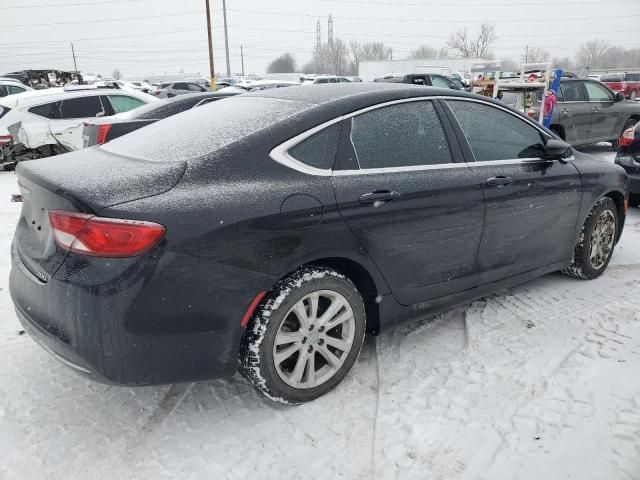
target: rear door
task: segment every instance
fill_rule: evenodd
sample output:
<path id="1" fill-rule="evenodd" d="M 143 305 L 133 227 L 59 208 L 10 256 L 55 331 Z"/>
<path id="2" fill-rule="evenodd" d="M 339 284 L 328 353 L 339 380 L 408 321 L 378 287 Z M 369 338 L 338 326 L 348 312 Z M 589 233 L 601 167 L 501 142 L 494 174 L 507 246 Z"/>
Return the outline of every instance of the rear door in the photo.
<path id="1" fill-rule="evenodd" d="M 463 162 L 459 146 L 447 122 L 441 123 L 437 101 L 421 100 L 379 106 L 344 120 L 333 180 L 338 207 L 341 214 L 362 246 L 380 269 L 397 301 L 407 305 L 439 297 L 472 287 L 477 279 L 476 256 L 483 226 L 484 204 L 481 190 L 470 167 Z"/>
<path id="2" fill-rule="evenodd" d="M 574 234 L 581 201 L 581 184 L 578 171 L 571 162 L 549 161 L 540 158 L 544 144 L 549 136 L 530 122 L 510 110 L 485 102 L 466 99 L 451 99 L 446 101 L 452 115 L 452 123 L 460 128 L 459 136 L 463 141 L 476 180 L 482 185 L 486 206 L 485 224 L 478 256 L 478 266 L 485 284 L 570 258 L 575 244 Z"/>
<path id="3" fill-rule="evenodd" d="M 71 150 L 75 150 L 83 148 L 83 139 L 82 134 L 85 120 L 113 115 L 114 112 L 106 96 L 97 95 L 72 98 L 66 98 L 61 102 L 60 109 L 60 118 L 51 120 L 49 127 L 51 133 L 56 140 L 64 147 Z"/>
<path id="4" fill-rule="evenodd" d="M 587 143 L 589 136 L 592 110 L 582 81 L 570 80 L 561 82 L 561 95 L 558 99 L 558 105 L 555 107 L 558 112 L 560 123 L 565 131 L 565 139 L 572 144 L 581 143 Z"/>
<path id="5" fill-rule="evenodd" d="M 591 119 L 591 124 L 589 136 L 590 140 L 597 141 L 603 141 L 617 139 L 621 133 L 618 129 L 619 120 L 621 116 L 616 105 L 612 92 L 599 83 L 591 81 L 585 81 L 584 83 L 591 107 L 592 114 Z"/>

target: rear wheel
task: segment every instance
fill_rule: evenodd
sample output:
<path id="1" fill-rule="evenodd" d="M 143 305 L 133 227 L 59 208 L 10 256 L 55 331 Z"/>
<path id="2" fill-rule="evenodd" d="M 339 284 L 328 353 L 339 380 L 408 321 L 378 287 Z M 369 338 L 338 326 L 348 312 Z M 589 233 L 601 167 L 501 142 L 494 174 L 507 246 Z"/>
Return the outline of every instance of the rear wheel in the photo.
<path id="1" fill-rule="evenodd" d="M 629 96 L 629 99 L 633 101 L 634 100 L 636 99 L 637 95 L 637 94 L 636 90 L 635 90 L 631 91 L 631 92 Z"/>
<path id="2" fill-rule="evenodd" d="M 248 325 L 240 353 L 240 360 L 245 374 L 260 391 L 273 400 L 291 404 L 298 404 L 318 398 L 331 390 L 344 378 L 355 362 L 362 346 L 365 332 L 365 309 L 363 301 L 354 284 L 344 276 L 329 268 L 305 268 L 280 281 L 269 296 L 258 308 Z"/>
<path id="3" fill-rule="evenodd" d="M 594 279 L 601 275 L 607 268 L 614 250 L 618 226 L 618 211 L 615 203 L 610 197 L 603 197 L 594 206 L 583 226 L 574 250 L 574 254 L 570 266 L 562 271 L 567 275 L 581 279 Z"/>

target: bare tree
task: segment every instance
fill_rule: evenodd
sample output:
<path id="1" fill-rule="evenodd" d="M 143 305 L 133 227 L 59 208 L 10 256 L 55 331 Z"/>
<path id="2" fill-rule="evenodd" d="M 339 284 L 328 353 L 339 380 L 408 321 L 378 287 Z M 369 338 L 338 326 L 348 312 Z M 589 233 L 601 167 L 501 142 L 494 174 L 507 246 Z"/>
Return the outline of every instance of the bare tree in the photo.
<path id="1" fill-rule="evenodd" d="M 451 35 L 447 45 L 461 56 L 465 58 L 479 58 L 483 57 L 487 58 L 492 56 L 490 49 L 492 45 L 498 38 L 495 32 L 495 25 L 486 23 L 483 23 L 480 30 L 477 35 L 472 36 L 466 27 L 456 32 Z"/>
<path id="2" fill-rule="evenodd" d="M 437 49 L 425 44 L 421 45 L 411 52 L 410 58 L 415 59 L 432 59 L 438 57 L 438 51 Z"/>
<path id="3" fill-rule="evenodd" d="M 267 68 L 267 73 L 292 73 L 296 72 L 297 67 L 294 55 L 288 52 L 284 53 L 270 63 Z"/>
<path id="4" fill-rule="evenodd" d="M 353 73 L 354 69 L 354 65 L 349 58 L 349 50 L 345 42 L 338 38 L 334 38 L 332 42 L 323 44 L 320 48 L 315 51 L 311 59 L 304 67 L 304 71 L 307 73 L 340 75 L 347 75 Z"/>
<path id="5" fill-rule="evenodd" d="M 562 69 L 566 71 L 570 71 L 573 69 L 574 65 L 572 61 L 569 57 L 553 57 L 551 60 L 553 67 Z"/>
<path id="6" fill-rule="evenodd" d="M 535 47 L 532 47 L 528 49 L 526 56 L 527 62 L 532 63 L 538 63 L 546 61 L 550 61 L 551 56 L 550 52 L 544 49 Z"/>
<path id="7" fill-rule="evenodd" d="M 611 47 L 606 41 L 599 39 L 594 39 L 580 46 L 577 57 L 577 61 L 580 67 L 585 68 L 605 68 L 606 58 Z"/>
<path id="8" fill-rule="evenodd" d="M 502 71 L 509 72 L 516 72 L 520 71 L 519 64 L 512 59 L 508 57 L 502 57 L 500 60 L 500 64 Z"/>
<path id="9" fill-rule="evenodd" d="M 112 78 L 116 80 L 119 80 L 122 76 L 121 71 L 118 69 L 114 69 L 112 72 Z"/>
<path id="10" fill-rule="evenodd" d="M 393 51 L 382 42 L 373 42 L 361 44 L 356 41 L 351 41 L 349 45 L 351 50 L 352 62 L 352 69 L 355 75 L 359 69 L 360 62 L 365 61 L 390 60 Z"/>

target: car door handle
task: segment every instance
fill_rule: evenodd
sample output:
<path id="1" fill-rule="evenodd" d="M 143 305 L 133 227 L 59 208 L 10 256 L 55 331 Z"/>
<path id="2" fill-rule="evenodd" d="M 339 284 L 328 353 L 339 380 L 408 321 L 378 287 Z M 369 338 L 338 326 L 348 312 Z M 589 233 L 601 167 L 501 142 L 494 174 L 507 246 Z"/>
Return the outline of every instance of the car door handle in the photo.
<path id="1" fill-rule="evenodd" d="M 565 108 L 562 108 L 561 111 L 561 113 L 568 114 L 569 112 L 569 110 Z"/>
<path id="2" fill-rule="evenodd" d="M 514 181 L 511 177 L 501 176 L 496 176 L 498 177 L 494 177 L 487 179 L 486 184 L 489 186 L 496 186 L 500 187 L 505 186 L 510 184 Z"/>
<path id="3" fill-rule="evenodd" d="M 364 194 L 359 197 L 359 202 L 363 204 L 373 204 L 379 202 L 385 203 L 394 200 L 402 195 L 398 192 L 394 191 L 382 190 L 376 190 L 376 191 Z"/>
<path id="4" fill-rule="evenodd" d="M 592 110 L 593 112 L 597 112 L 601 110 L 600 109 L 599 107 L 593 107 Z"/>

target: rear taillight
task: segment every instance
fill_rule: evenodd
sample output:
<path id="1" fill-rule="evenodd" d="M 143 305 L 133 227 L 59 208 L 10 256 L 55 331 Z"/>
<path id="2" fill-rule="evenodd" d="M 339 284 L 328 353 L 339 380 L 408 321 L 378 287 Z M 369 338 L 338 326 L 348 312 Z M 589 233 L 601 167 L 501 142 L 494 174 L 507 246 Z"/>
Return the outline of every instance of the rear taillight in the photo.
<path id="1" fill-rule="evenodd" d="M 619 146 L 624 147 L 629 146 L 634 142 L 635 138 L 635 126 L 624 131 L 619 140 Z"/>
<path id="2" fill-rule="evenodd" d="M 530 109 L 526 111 L 527 115 L 527 116 L 531 118 L 535 118 L 536 114 L 537 113 L 533 110 Z"/>
<path id="3" fill-rule="evenodd" d="M 0 135 L 0 145 L 2 145 L 8 143 L 12 140 L 12 136 L 10 135 Z"/>
<path id="4" fill-rule="evenodd" d="M 98 145 L 100 145 L 106 143 L 107 136 L 112 126 L 111 124 L 102 124 L 96 126 L 97 130 L 96 135 L 96 140 Z"/>
<path id="5" fill-rule="evenodd" d="M 140 255 L 148 251 L 162 239 L 166 231 L 165 227 L 159 224 L 149 222 L 99 217 L 86 214 L 55 210 L 51 210 L 49 214 L 49 219 L 55 240 L 61 248 L 75 253 L 92 256 L 107 257 L 131 257 Z"/>

